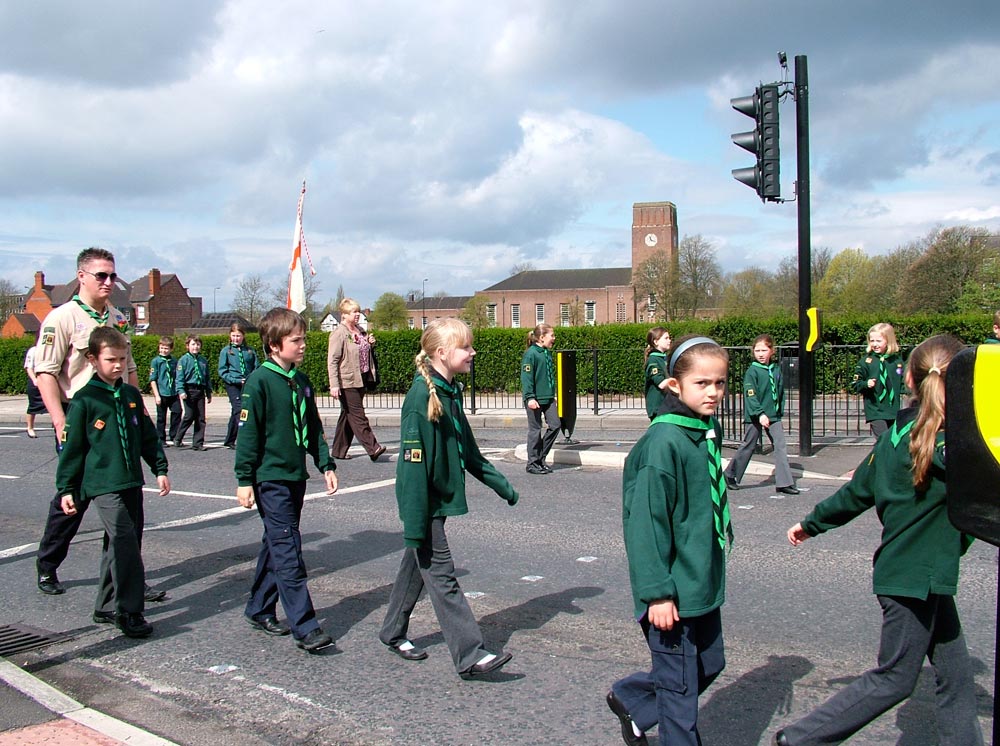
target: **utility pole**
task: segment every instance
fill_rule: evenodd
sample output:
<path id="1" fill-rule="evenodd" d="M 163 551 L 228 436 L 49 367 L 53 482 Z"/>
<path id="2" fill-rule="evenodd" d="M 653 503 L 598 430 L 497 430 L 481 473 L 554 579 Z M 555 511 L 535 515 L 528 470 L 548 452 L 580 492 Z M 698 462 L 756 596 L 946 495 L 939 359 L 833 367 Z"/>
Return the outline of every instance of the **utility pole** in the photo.
<path id="1" fill-rule="evenodd" d="M 795 57 L 795 82 L 797 161 L 796 197 L 798 214 L 799 316 L 799 328 L 798 343 L 800 395 L 799 402 L 799 439 L 801 456 L 812 456 L 814 380 L 814 354 L 807 346 L 811 329 L 807 312 L 811 305 L 811 239 L 808 87 L 807 59 L 804 54 Z"/>

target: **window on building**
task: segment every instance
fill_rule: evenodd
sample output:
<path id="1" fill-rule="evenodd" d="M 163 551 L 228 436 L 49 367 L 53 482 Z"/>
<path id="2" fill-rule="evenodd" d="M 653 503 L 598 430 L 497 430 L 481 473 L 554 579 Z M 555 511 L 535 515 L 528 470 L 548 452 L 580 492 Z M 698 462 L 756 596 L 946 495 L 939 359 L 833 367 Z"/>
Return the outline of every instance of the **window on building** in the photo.
<path id="1" fill-rule="evenodd" d="M 422 316 L 422 324 L 421 328 L 426 330 L 428 322 L 428 317 L 424 316 Z"/>
<path id="2" fill-rule="evenodd" d="M 535 308 L 536 324 L 541 324 L 545 322 L 544 304 L 540 303 L 536 303 Z"/>
<path id="3" fill-rule="evenodd" d="M 487 316 L 488 322 L 490 327 L 497 327 L 496 303 L 487 304 Z"/>
<path id="4" fill-rule="evenodd" d="M 616 323 L 627 323 L 626 304 L 623 302 L 618 302 L 616 305 Z"/>
<path id="5" fill-rule="evenodd" d="M 413 329 L 415 328 L 415 321 L 413 317 L 412 316 L 408 318 L 408 328 L 412 330 Z"/>
<path id="6" fill-rule="evenodd" d="M 520 328 L 521 325 L 520 320 L 520 304 L 511 304 L 510 308 L 511 312 L 511 328 Z"/>
<path id="7" fill-rule="evenodd" d="M 647 307 L 649 311 L 654 312 L 657 310 L 657 300 L 655 294 L 652 293 L 648 295 L 647 302 Z"/>
<path id="8" fill-rule="evenodd" d="M 588 325 L 595 325 L 596 321 L 596 301 L 585 301 L 585 323 Z"/>
<path id="9" fill-rule="evenodd" d="M 570 303 L 560 303 L 560 322 L 561 326 L 570 326 Z"/>
<path id="10" fill-rule="evenodd" d="M 137 305 L 136 310 L 137 320 L 141 320 L 145 319 L 145 311 L 146 309 L 144 305 Z"/>

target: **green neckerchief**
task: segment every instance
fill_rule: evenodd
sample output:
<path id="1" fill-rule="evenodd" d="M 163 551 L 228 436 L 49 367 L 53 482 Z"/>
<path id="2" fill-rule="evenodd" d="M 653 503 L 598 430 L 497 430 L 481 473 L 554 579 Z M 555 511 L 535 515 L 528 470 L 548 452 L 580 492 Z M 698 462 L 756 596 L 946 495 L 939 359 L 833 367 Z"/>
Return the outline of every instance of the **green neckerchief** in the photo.
<path id="1" fill-rule="evenodd" d="M 127 426 L 127 421 L 124 403 L 122 399 L 123 381 L 119 378 L 114 386 L 108 384 L 96 376 L 91 379 L 92 384 L 105 390 L 112 392 L 115 405 L 117 423 L 122 451 L 126 464 L 126 468 L 131 472 L 132 466 L 129 448 Z"/>
<path id="2" fill-rule="evenodd" d="M 772 363 L 765 365 L 755 360 L 751 365 L 761 368 L 767 371 L 769 377 L 771 393 L 773 401 L 777 406 L 778 400 L 778 395 L 774 372 L 774 363 Z"/>
<path id="3" fill-rule="evenodd" d="M 461 415 L 462 411 L 461 397 L 461 393 L 457 385 L 448 382 L 437 376 L 433 376 L 432 379 L 436 385 L 450 395 L 449 416 L 451 417 L 457 436 L 457 444 L 460 463 L 460 467 L 464 476 L 465 469 L 464 446 L 463 444 L 464 438 Z"/>
<path id="4" fill-rule="evenodd" d="M 186 352 L 185 355 L 190 356 L 194 362 L 194 366 L 196 378 L 196 384 L 200 387 L 204 387 L 204 382 L 202 377 L 201 368 L 197 356 L 189 352 Z"/>
<path id="5" fill-rule="evenodd" d="M 879 356 L 879 383 L 882 389 L 877 398 L 881 403 L 888 394 L 889 402 L 893 404 L 895 397 L 895 393 L 892 387 L 888 385 L 888 376 L 885 361 L 889 353 Z"/>
<path id="6" fill-rule="evenodd" d="M 91 307 L 82 300 L 78 294 L 75 294 L 72 298 L 88 315 L 92 319 L 100 325 L 106 325 L 110 314 L 110 309 L 106 304 L 104 314 L 99 314 Z"/>
<path id="7" fill-rule="evenodd" d="M 230 349 L 235 349 L 238 354 L 239 360 L 241 377 L 244 378 L 246 377 L 246 365 L 243 353 L 242 346 L 234 346 L 230 344 Z"/>
<path id="8" fill-rule="evenodd" d="M 911 430 L 916 420 L 912 420 L 901 428 L 898 427 L 898 423 L 894 422 L 890 434 L 891 441 L 893 448 L 897 447 L 902 438 Z"/>
<path id="9" fill-rule="evenodd" d="M 655 416 L 651 424 L 664 422 L 678 425 L 685 428 L 705 431 L 708 454 L 708 468 L 713 502 L 716 534 L 721 547 L 725 549 L 728 541 L 730 549 L 734 538 L 730 517 L 726 487 L 721 461 L 721 451 L 715 437 L 716 430 L 714 418 L 707 422 L 696 418 L 670 413 Z"/>
<path id="10" fill-rule="evenodd" d="M 176 393 L 172 368 L 169 364 L 170 357 L 161 355 L 159 356 L 166 364 L 164 366 L 165 376 L 167 380 L 168 388 Z"/>
<path id="11" fill-rule="evenodd" d="M 306 411 L 306 401 L 299 391 L 299 387 L 295 380 L 296 369 L 294 364 L 290 370 L 286 371 L 280 366 L 269 360 L 264 362 L 262 367 L 270 369 L 285 378 L 291 390 L 293 427 L 295 432 L 296 444 L 304 448 L 308 448 L 308 437 Z"/>
<path id="12" fill-rule="evenodd" d="M 541 347 L 544 353 L 546 362 L 546 373 L 548 383 L 554 393 L 555 387 L 555 369 L 553 356 L 550 348 Z"/>

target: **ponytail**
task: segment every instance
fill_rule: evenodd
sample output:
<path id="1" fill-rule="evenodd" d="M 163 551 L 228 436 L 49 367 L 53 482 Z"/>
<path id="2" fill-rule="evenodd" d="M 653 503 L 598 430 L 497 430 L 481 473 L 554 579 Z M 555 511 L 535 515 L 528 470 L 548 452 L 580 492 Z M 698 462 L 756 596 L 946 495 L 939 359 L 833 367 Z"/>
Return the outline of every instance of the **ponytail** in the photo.
<path id="1" fill-rule="evenodd" d="M 428 420 L 432 422 L 437 422 L 443 413 L 443 406 L 439 398 L 436 387 L 431 377 L 431 369 L 430 360 L 427 354 L 422 350 L 415 356 L 415 365 L 418 371 L 427 384 L 429 396 L 428 400 L 427 413 Z"/>
<path id="2" fill-rule="evenodd" d="M 917 416 L 910 434 L 909 448 L 914 488 L 924 492 L 930 485 L 930 471 L 937 440 L 937 433 L 943 428 L 945 413 L 945 383 L 947 370 L 953 357 L 964 348 L 957 339 L 949 335 L 937 335 L 926 340 L 913 351 L 908 362 L 908 372 L 916 391 L 919 403 Z"/>
<path id="3" fill-rule="evenodd" d="M 553 330 L 553 327 L 547 324 L 543 323 L 539 324 L 528 333 L 527 342 L 527 347 L 529 348 L 540 340 L 542 336 Z"/>
<path id="4" fill-rule="evenodd" d="M 472 331 L 466 322 L 454 317 L 435 318 L 428 324 L 421 336 L 421 350 L 414 359 L 416 369 L 426 383 L 428 390 L 427 416 L 429 421 L 436 423 L 442 416 L 444 409 L 439 397 L 436 386 L 432 378 L 432 370 L 431 355 L 440 349 L 452 350 L 472 344 Z"/>

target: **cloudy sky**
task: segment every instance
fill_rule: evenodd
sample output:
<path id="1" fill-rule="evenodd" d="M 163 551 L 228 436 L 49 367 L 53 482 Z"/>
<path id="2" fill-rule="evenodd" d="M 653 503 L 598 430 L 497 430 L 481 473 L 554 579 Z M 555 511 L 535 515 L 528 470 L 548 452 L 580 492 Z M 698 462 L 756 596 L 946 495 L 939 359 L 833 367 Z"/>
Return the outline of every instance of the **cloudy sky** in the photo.
<path id="1" fill-rule="evenodd" d="M 632 202 L 670 200 L 677 205 L 680 236 L 700 234 L 712 241 L 727 272 L 755 265 L 771 269 L 796 250 L 796 206 L 763 203 L 729 171 L 752 163 L 752 156 L 731 143 L 729 134 L 753 127 L 751 120 L 730 109 L 730 99 L 782 78 L 776 51 L 809 57 L 813 246 L 883 253 L 943 225 L 965 224 L 1000 231 L 1000 5 L 992 0 L 922 3 L 911 0 L 814 0 L 788 3 L 765 0 L 517 0 L 469 1 L 161 0 L 0 1 L 0 276 L 26 287 L 40 268 L 50 282 L 70 279 L 76 252 L 92 244 L 115 251 L 119 272 L 132 281 L 154 267 L 177 273 L 192 293 L 225 310 L 240 279 L 251 272 L 284 284 L 301 181 L 307 179 L 304 229 L 325 302 L 340 286 L 366 306 L 386 291 L 405 293 L 427 281 L 427 293 L 468 294 L 503 279 L 514 264 L 529 261 L 539 268 L 628 266 Z M 782 101 L 782 194 L 791 198 L 795 176 L 794 101 Z"/>

